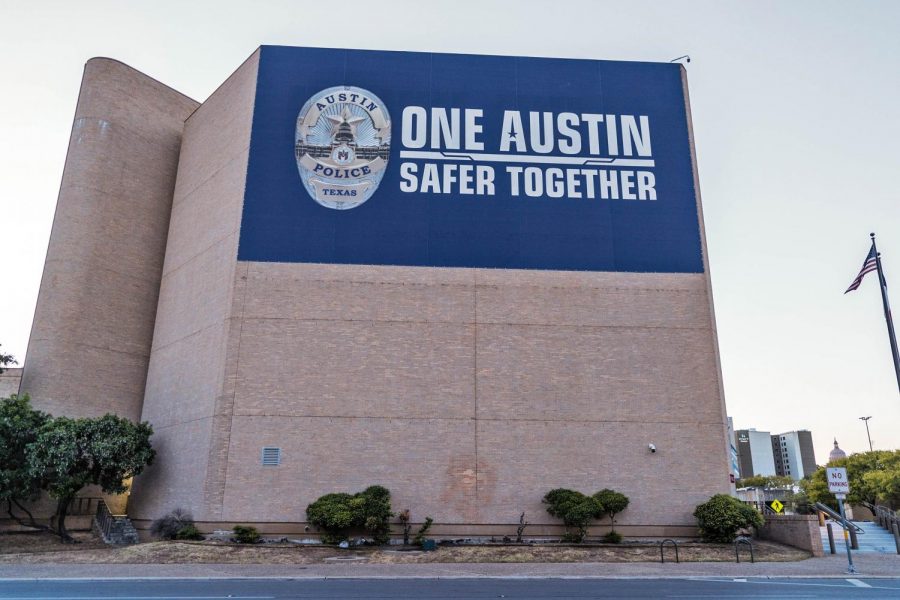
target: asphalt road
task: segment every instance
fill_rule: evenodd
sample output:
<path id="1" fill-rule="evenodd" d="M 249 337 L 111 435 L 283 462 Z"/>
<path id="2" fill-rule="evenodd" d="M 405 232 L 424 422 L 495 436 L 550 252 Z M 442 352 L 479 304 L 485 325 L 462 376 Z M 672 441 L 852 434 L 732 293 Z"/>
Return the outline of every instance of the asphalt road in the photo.
<path id="1" fill-rule="evenodd" d="M 0 598 L 7 600 L 69 599 L 88 600 L 270 600 L 283 598 L 322 599 L 404 598 L 427 599 L 549 599 L 621 598 L 636 599 L 766 598 L 807 599 L 900 598 L 900 579 L 816 579 L 714 578 L 692 579 L 519 579 L 497 578 L 461 579 L 230 579 L 0 580 Z"/>

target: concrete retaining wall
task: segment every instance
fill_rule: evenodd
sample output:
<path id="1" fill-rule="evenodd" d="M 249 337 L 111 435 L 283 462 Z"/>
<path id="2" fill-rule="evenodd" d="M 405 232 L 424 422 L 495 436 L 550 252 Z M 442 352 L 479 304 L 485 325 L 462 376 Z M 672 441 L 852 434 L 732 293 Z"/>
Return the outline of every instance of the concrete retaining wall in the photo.
<path id="1" fill-rule="evenodd" d="M 776 515 L 774 516 L 766 516 L 766 524 L 759 532 L 759 538 L 789 545 L 810 552 L 816 557 L 825 556 L 818 521 L 815 516 L 803 515 Z"/>

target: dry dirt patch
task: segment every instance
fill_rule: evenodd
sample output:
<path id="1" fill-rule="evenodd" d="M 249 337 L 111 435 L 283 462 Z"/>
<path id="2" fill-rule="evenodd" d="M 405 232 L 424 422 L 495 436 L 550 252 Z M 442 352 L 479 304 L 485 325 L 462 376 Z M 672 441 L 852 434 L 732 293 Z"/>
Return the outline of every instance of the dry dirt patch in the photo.
<path id="1" fill-rule="evenodd" d="M 240 545 L 218 542 L 151 542 L 116 548 L 107 546 L 89 533 L 76 534 L 81 544 L 63 545 L 53 536 L 46 534 L 0 534 L 0 563 L 12 564 L 59 563 L 163 564 L 316 564 L 349 558 L 362 559 L 366 562 L 384 564 L 436 563 L 615 562 L 659 562 L 659 548 L 652 544 L 630 544 L 579 547 L 553 544 L 529 546 L 507 546 L 497 545 L 441 547 L 435 552 L 406 552 L 388 548 L 369 548 L 346 550 L 330 547 L 281 544 Z M 736 559 L 731 545 L 684 543 L 680 545 L 680 557 L 683 562 L 730 562 Z M 754 541 L 756 560 L 778 562 L 802 560 L 810 557 L 808 553 L 790 547 L 763 541 Z M 665 552 L 667 561 L 674 561 L 674 553 L 670 545 Z M 750 559 L 745 547 L 742 551 L 742 561 Z"/>

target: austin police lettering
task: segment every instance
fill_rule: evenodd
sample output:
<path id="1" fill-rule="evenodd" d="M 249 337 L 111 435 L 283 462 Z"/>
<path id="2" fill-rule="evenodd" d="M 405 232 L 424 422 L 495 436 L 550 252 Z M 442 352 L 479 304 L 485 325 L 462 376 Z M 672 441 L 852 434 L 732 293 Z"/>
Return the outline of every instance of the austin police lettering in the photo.
<path id="1" fill-rule="evenodd" d="M 613 114 L 504 110 L 501 133 L 491 152 L 485 152 L 483 109 L 406 106 L 402 112 L 400 157 L 409 160 L 400 165 L 400 191 L 451 194 L 495 195 L 495 163 L 503 164 L 511 196 L 615 200 L 657 200 L 649 117 L 644 115 L 617 115 Z"/>

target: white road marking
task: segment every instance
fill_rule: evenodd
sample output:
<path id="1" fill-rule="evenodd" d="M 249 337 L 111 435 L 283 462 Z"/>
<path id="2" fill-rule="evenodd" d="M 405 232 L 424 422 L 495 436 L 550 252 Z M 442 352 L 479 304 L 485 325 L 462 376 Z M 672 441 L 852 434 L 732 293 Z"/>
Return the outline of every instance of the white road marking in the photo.
<path id="1" fill-rule="evenodd" d="M 868 584 L 857 579 L 849 579 L 849 578 L 845 580 L 857 587 L 866 588 L 871 588 L 872 586 Z"/>

